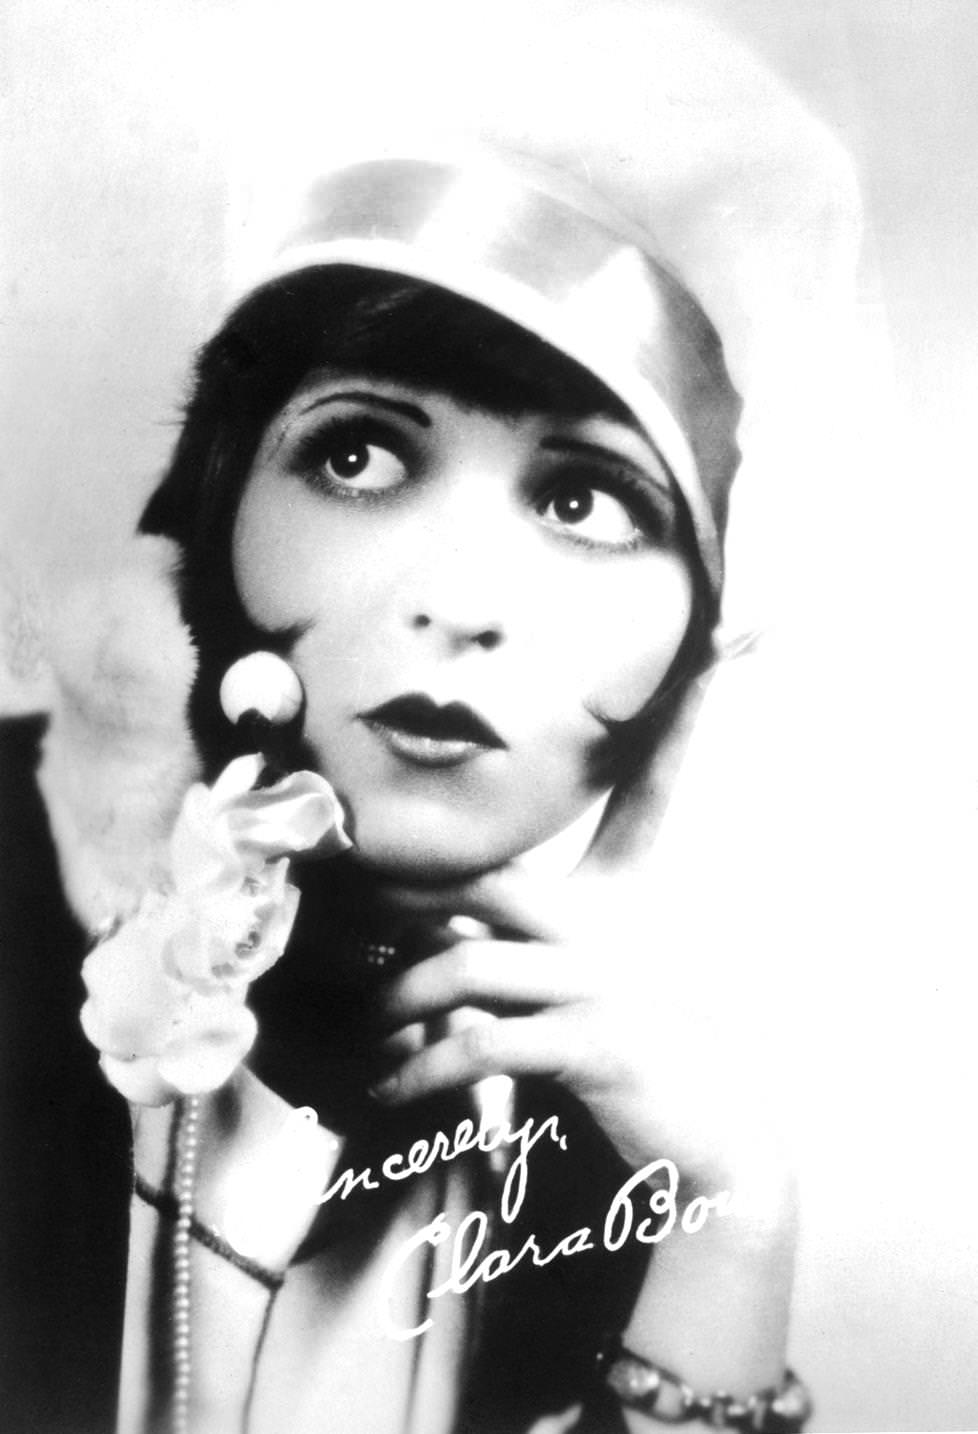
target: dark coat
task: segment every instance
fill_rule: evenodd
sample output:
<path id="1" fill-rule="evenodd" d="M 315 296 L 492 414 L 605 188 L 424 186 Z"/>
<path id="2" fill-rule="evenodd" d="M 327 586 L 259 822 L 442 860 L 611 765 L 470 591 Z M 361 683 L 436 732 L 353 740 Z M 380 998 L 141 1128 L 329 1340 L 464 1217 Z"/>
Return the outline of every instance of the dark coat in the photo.
<path id="1" fill-rule="evenodd" d="M 0 1412 L 6 1434 L 103 1434 L 114 1426 L 121 1338 L 130 1183 L 128 1111 L 104 1080 L 78 1021 L 82 995 L 80 973 L 86 938 L 64 902 L 46 816 L 34 777 L 43 720 L 19 719 L 0 722 Z"/>

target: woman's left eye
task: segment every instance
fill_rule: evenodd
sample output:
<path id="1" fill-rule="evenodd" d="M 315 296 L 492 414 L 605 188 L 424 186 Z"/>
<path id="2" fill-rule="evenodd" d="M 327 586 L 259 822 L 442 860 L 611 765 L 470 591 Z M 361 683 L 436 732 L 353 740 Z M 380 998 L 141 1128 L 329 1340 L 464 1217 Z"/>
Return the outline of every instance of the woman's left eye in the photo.
<path id="1" fill-rule="evenodd" d="M 397 487 L 407 475 L 407 469 L 403 460 L 387 447 L 358 436 L 339 437 L 330 443 L 320 458 L 319 470 L 331 486 L 359 491 L 384 491 Z"/>
<path id="2" fill-rule="evenodd" d="M 643 532 L 628 504 L 623 500 L 586 479 L 569 479 L 552 488 L 538 501 L 537 511 L 546 524 L 560 531 L 565 531 L 582 541 L 592 545 L 613 548 L 630 548 L 642 540 Z"/>

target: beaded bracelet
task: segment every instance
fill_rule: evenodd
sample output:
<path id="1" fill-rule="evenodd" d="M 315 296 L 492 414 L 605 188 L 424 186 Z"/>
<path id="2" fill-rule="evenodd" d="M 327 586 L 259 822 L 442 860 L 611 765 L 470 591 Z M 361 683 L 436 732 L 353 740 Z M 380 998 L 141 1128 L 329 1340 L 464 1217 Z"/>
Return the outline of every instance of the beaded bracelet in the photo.
<path id="1" fill-rule="evenodd" d="M 598 1367 L 608 1387 L 623 1405 L 664 1424 L 683 1424 L 697 1419 L 714 1428 L 739 1430 L 746 1434 L 799 1434 L 814 1410 L 808 1388 L 788 1369 L 779 1386 L 759 1391 L 743 1401 L 723 1391 L 704 1396 L 695 1394 L 691 1387 L 674 1373 L 632 1353 L 615 1336 L 598 1356 Z"/>

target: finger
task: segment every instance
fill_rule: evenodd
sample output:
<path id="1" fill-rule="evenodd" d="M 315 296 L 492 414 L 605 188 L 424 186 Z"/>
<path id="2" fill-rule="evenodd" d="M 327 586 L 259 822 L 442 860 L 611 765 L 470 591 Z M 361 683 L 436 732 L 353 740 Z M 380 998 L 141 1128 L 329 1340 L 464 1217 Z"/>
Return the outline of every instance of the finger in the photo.
<path id="1" fill-rule="evenodd" d="M 486 1011 L 472 1007 L 462 1006 L 431 1021 L 414 1021 L 395 1030 L 381 1040 L 377 1048 L 380 1056 L 390 1068 L 400 1063 L 426 1046 L 464 1029 L 476 1021 L 490 1021 L 495 1018 Z"/>
<path id="2" fill-rule="evenodd" d="M 524 872 L 516 865 L 508 865 L 468 882 L 428 887 L 386 886 L 380 893 L 382 900 L 401 912 L 431 915 L 445 921 L 461 916 L 471 917 L 499 930 L 532 940 L 551 941 L 560 939 L 567 924 L 562 914 L 566 883 L 542 879 Z"/>
<path id="3" fill-rule="evenodd" d="M 471 1085 L 492 1075 L 548 1075 L 559 1081 L 574 1061 L 576 1023 L 565 1018 L 562 1012 L 547 1012 L 531 1016 L 476 1023 L 458 1033 L 434 1043 L 406 1061 L 400 1069 L 370 1088 L 373 1096 L 386 1105 L 400 1105 L 441 1092 Z"/>
<path id="4" fill-rule="evenodd" d="M 379 997 L 379 1018 L 382 1026 L 399 1026 L 412 1021 L 424 1020 L 468 1004 L 484 1009 L 560 1005 L 584 999 L 594 994 L 597 973 L 593 962 L 587 962 L 574 951 L 536 943 L 477 940 L 462 940 L 446 951 L 421 962 L 396 979 Z"/>
<path id="5" fill-rule="evenodd" d="M 403 1026 L 389 1034 L 379 1044 L 379 1052 L 385 1060 L 399 1063 L 423 1049 L 425 1042 L 425 1028 L 423 1022 L 418 1021 Z"/>

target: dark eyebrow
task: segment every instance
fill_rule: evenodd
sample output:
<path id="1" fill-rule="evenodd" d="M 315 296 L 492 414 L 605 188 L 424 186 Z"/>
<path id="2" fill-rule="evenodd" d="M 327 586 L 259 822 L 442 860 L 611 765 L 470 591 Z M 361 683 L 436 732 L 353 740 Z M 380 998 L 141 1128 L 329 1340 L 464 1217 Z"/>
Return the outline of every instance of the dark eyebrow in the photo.
<path id="1" fill-rule="evenodd" d="M 590 441 L 561 436 L 542 439 L 540 446 L 544 451 L 568 452 L 598 459 L 603 462 L 626 468 L 635 475 L 651 483 L 671 499 L 675 496 L 667 473 L 661 473 L 649 466 L 638 463 L 614 449 Z"/>
<path id="2" fill-rule="evenodd" d="M 343 390 L 316 398 L 299 411 L 298 417 L 302 417 L 318 408 L 335 402 L 350 401 L 363 403 L 387 409 L 407 418 L 422 427 L 431 427 L 431 418 L 421 408 L 411 403 L 394 399 L 363 390 Z"/>

